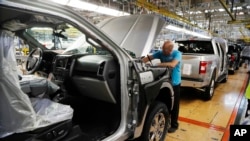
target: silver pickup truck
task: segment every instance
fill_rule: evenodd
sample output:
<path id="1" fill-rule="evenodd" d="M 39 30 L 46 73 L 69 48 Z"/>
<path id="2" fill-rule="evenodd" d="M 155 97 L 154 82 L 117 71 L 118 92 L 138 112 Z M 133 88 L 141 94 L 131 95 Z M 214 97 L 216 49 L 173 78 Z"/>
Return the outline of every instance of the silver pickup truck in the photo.
<path id="1" fill-rule="evenodd" d="M 168 133 L 169 118 L 174 102 L 174 94 L 170 78 L 170 69 L 145 65 L 141 60 L 141 56 L 148 53 L 160 32 L 165 26 L 165 22 L 160 16 L 144 14 L 116 17 L 104 20 L 96 25 L 92 24 L 86 19 L 65 5 L 60 5 L 47 0 L 39 1 L 15 0 L 0 0 L 0 73 L 0 141 L 122 141 L 126 140 L 163 141 Z M 60 88 L 56 91 L 42 99 L 39 94 L 44 95 L 48 89 L 43 85 L 45 78 L 36 85 L 26 76 L 27 81 L 18 82 L 18 77 L 14 53 L 14 39 L 23 40 L 29 47 L 30 52 L 25 63 L 25 69 L 31 76 L 36 73 L 48 75 L 48 78 Z M 53 43 L 53 48 L 45 47 L 41 39 L 40 35 Z M 70 41 L 70 45 L 66 49 L 60 40 L 74 38 L 75 42 Z M 82 7 L 82 1 L 78 1 Z"/>
<path id="2" fill-rule="evenodd" d="M 181 87 L 192 87 L 200 89 L 204 92 L 204 97 L 206 100 L 210 100 L 214 94 L 215 82 L 226 82 L 228 77 L 228 60 L 227 53 L 228 49 L 227 45 L 227 41 L 221 38 L 215 38 L 207 39 L 195 38 L 193 39 L 181 39 L 176 41 L 179 47 L 178 50 L 182 52 L 182 70 L 181 74 L 182 76 L 182 80 Z"/>

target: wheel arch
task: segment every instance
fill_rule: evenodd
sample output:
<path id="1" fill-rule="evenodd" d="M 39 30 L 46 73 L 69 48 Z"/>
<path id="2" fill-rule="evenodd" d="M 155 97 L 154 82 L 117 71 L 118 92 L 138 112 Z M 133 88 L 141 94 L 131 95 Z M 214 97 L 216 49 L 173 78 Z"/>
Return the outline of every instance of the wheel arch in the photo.
<path id="1" fill-rule="evenodd" d="M 174 94 L 172 86 L 169 86 L 172 84 L 166 84 L 164 85 L 163 83 L 163 85 L 159 92 L 158 96 L 157 96 L 155 101 L 160 101 L 167 105 L 169 111 L 171 111 L 173 107 L 174 101 Z"/>
<path id="2" fill-rule="evenodd" d="M 174 93 L 173 88 L 171 84 L 169 83 L 171 82 L 163 82 L 161 85 L 160 89 L 155 99 L 148 105 L 147 106 L 145 110 L 141 124 L 137 127 L 136 127 L 133 138 L 137 138 L 141 136 L 143 129 L 145 125 L 145 121 L 148 114 L 149 114 L 149 110 L 155 102 L 159 101 L 163 103 L 167 106 L 169 112 L 173 107 L 174 95 Z"/>

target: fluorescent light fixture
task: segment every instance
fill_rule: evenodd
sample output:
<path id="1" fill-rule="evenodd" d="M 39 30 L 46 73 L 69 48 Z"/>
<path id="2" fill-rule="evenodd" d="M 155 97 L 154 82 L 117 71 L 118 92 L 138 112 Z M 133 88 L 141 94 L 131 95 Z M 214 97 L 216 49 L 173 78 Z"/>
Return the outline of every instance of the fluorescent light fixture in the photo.
<path id="1" fill-rule="evenodd" d="M 239 15 L 244 15 L 244 12 L 239 12 Z"/>
<path id="2" fill-rule="evenodd" d="M 201 11 L 197 11 L 196 14 L 198 14 L 203 13 Z"/>
<path id="3" fill-rule="evenodd" d="M 184 14 L 180 11 L 175 13 L 178 15 L 182 15 Z"/>
<path id="4" fill-rule="evenodd" d="M 237 10 L 242 10 L 242 7 L 236 7 Z"/>
<path id="5" fill-rule="evenodd" d="M 130 15 L 129 13 L 120 11 L 106 7 L 95 5 L 97 4 L 93 4 L 86 2 L 78 0 L 51 0 L 54 2 L 60 4 L 69 6 L 77 8 L 84 10 L 92 11 L 95 12 L 108 15 L 113 16 L 121 16 Z"/>
<path id="6" fill-rule="evenodd" d="M 224 9 L 217 9 L 221 12 L 224 12 L 226 10 Z"/>
<path id="7" fill-rule="evenodd" d="M 203 38 L 212 38 L 210 37 L 205 35 L 195 32 L 182 28 L 177 27 L 172 25 L 167 25 L 166 28 L 170 30 L 174 30 L 175 31 L 180 32 L 191 35 Z"/>
<path id="8" fill-rule="evenodd" d="M 172 30 L 179 32 L 182 30 L 182 29 L 175 26 L 169 25 L 167 25 L 166 28 Z"/>

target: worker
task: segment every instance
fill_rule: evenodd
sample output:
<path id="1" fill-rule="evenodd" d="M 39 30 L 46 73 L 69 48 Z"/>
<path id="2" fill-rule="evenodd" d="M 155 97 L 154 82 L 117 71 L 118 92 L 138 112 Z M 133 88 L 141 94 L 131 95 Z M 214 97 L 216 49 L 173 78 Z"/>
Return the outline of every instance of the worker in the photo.
<path id="1" fill-rule="evenodd" d="M 160 50 L 147 57 L 146 57 L 141 60 L 145 63 L 154 59 L 160 59 L 161 61 L 161 63 L 156 64 L 156 66 L 161 67 L 168 67 L 172 68 L 171 78 L 171 82 L 173 86 L 174 96 L 174 103 L 172 111 L 170 111 L 171 119 L 171 126 L 168 130 L 169 133 L 171 133 L 175 132 L 178 128 L 179 124 L 178 125 L 179 107 L 180 95 L 181 75 L 181 63 L 182 57 L 181 52 L 177 50 L 173 50 L 174 46 L 174 44 L 172 41 L 168 40 L 166 41 L 165 41 L 162 47 L 162 50 Z"/>

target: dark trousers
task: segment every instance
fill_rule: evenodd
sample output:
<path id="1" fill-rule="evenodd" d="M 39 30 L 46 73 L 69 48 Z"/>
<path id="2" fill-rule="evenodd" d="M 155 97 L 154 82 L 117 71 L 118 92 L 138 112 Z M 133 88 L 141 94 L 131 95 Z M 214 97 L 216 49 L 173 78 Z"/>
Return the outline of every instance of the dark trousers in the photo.
<path id="1" fill-rule="evenodd" d="M 174 103 L 173 108 L 170 114 L 171 114 L 171 127 L 174 128 L 178 128 L 179 124 L 178 123 L 179 110 L 180 96 L 180 83 L 179 85 L 173 86 L 174 96 Z"/>

